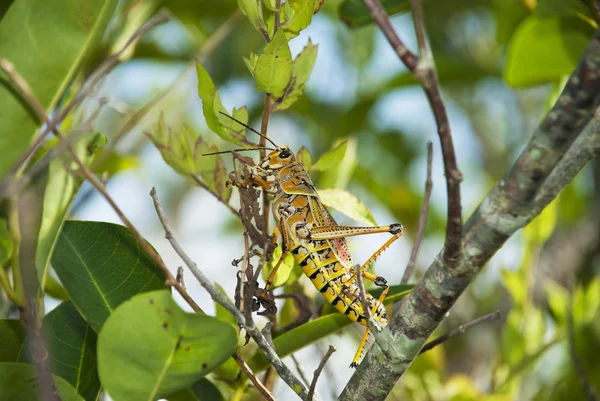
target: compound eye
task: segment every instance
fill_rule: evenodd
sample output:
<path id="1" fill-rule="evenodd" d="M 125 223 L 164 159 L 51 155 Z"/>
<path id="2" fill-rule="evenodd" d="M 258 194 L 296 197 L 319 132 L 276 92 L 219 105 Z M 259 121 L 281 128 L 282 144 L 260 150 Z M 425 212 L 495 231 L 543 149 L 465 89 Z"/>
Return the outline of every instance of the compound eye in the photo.
<path id="1" fill-rule="evenodd" d="M 291 155 L 291 151 L 288 149 L 284 149 L 279 153 L 279 157 L 283 159 L 289 158 Z"/>

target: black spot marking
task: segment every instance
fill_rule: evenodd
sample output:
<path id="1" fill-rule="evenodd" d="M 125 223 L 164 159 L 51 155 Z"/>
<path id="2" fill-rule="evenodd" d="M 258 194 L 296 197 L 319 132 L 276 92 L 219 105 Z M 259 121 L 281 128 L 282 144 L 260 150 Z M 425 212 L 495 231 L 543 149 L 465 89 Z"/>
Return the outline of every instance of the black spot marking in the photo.
<path id="1" fill-rule="evenodd" d="M 312 280 L 316 279 L 319 275 L 320 274 L 320 270 L 318 269 L 316 270 L 308 277 Z"/>
<path id="2" fill-rule="evenodd" d="M 332 301 L 331 304 L 334 306 L 338 305 L 336 304 L 341 301 L 341 299 L 338 294 Z"/>
<path id="3" fill-rule="evenodd" d="M 165 330 L 169 329 L 168 328 L 168 324 L 169 323 L 165 322 L 162 324 L 162 328 Z"/>
<path id="4" fill-rule="evenodd" d="M 164 309 L 164 312 L 169 315 L 172 315 L 172 312 L 168 309 Z"/>
<path id="5" fill-rule="evenodd" d="M 191 349 L 192 348 L 188 346 L 183 349 L 186 351 L 190 351 Z"/>
<path id="6" fill-rule="evenodd" d="M 327 283 L 319 290 L 322 293 L 328 292 L 326 291 L 330 288 L 330 284 L 329 282 L 325 282 Z"/>
<path id="7" fill-rule="evenodd" d="M 206 369 L 207 368 L 207 364 L 205 363 L 202 364 L 202 369 Z"/>
<path id="8" fill-rule="evenodd" d="M 149 299 L 149 303 L 150 305 L 154 305 L 154 300 L 153 299 Z"/>

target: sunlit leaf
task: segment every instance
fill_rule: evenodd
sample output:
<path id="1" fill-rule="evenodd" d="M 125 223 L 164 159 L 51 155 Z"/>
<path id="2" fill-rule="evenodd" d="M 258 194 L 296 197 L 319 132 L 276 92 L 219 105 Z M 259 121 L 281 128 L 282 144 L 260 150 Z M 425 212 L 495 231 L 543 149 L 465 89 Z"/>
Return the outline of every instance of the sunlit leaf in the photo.
<path id="1" fill-rule="evenodd" d="M 311 171 L 326 171 L 332 168 L 341 162 L 345 155 L 348 143 L 347 141 L 343 141 L 333 149 L 323 154 L 312 166 Z"/>
<path id="2" fill-rule="evenodd" d="M 313 14 L 315 10 L 315 0 L 289 0 L 288 3 L 290 7 L 294 10 L 293 16 L 289 19 L 283 22 L 281 26 L 283 30 L 290 32 L 296 35 L 302 30 L 306 28 L 311 22 Z"/>
<path id="3" fill-rule="evenodd" d="M 332 188 L 330 189 L 319 189 L 318 192 L 321 199 L 324 205 L 340 212 L 354 220 L 365 224 L 375 226 L 377 224 L 371 212 L 357 197 L 345 190 Z"/>
<path id="4" fill-rule="evenodd" d="M 247 17 L 250 22 L 257 30 L 262 31 L 266 31 L 266 29 L 259 7 L 261 7 L 261 2 L 256 0 L 238 0 L 239 7 L 243 14 Z"/>
<path id="5" fill-rule="evenodd" d="M 267 44 L 258 59 L 255 70 L 256 87 L 258 91 L 269 93 L 276 97 L 282 96 L 290 80 L 292 72 L 292 57 L 284 31 L 278 31 L 274 36 L 270 43 Z"/>
<path id="6" fill-rule="evenodd" d="M 557 197 L 535 218 L 524 228 L 524 232 L 529 241 L 537 245 L 542 245 L 549 239 L 554 232 L 557 223 L 559 206 L 560 202 L 560 197 Z"/>
<path id="7" fill-rule="evenodd" d="M 243 60 L 245 64 L 253 78 L 255 78 L 254 73 L 258 59 L 258 55 L 257 55 L 252 52 L 249 56 L 248 58 L 244 57 L 243 56 Z"/>
<path id="8" fill-rule="evenodd" d="M 133 169 L 140 167 L 140 161 L 138 157 L 134 155 L 121 154 L 114 151 L 107 152 L 100 150 L 96 156 L 94 162 L 91 167 L 92 171 L 98 174 L 108 173 L 109 177 L 118 173 Z"/>
<path id="9" fill-rule="evenodd" d="M 311 169 L 312 165 L 312 157 L 310 153 L 306 147 L 302 146 L 298 151 L 296 154 L 296 158 L 304 167 L 307 171 Z"/>
<path id="10" fill-rule="evenodd" d="M 560 17 L 540 18 L 531 16 L 523 21 L 511 39 L 509 46 L 507 59 L 504 71 L 504 80 L 513 87 L 527 87 L 560 80 L 563 75 L 570 74 L 574 69 L 594 31 L 588 24 L 577 18 Z"/>
<path id="11" fill-rule="evenodd" d="M 284 97 L 276 107 L 275 109 L 279 111 L 289 108 L 303 93 L 305 84 L 309 78 L 315 63 L 317 54 L 318 46 L 313 45 L 310 39 L 306 47 L 297 55 L 293 62 L 292 69 L 292 76 L 285 91 Z"/>
<path id="12" fill-rule="evenodd" d="M 22 0 L 13 2 L 0 22 L 0 56 L 11 62 L 16 70 L 30 86 L 43 107 L 48 110 L 55 106 L 76 74 L 81 63 L 94 51 L 117 4 L 117 0 L 91 0 L 82 2 L 78 0 L 58 0 L 50 2 L 43 0 Z M 0 74 L 0 125 L 3 133 L 0 137 L 0 179 L 4 176 L 29 145 L 40 123 L 27 104 L 9 82 L 4 74 Z"/>
<path id="13" fill-rule="evenodd" d="M 169 291 L 161 290 L 137 295 L 121 305 L 113 312 L 104 325 L 98 337 L 98 369 L 102 384 L 115 401 L 152 400 L 188 387 L 210 372 L 230 357 L 237 344 L 237 332 L 232 326 L 213 317 L 184 312 L 173 299 Z"/>
<path id="14" fill-rule="evenodd" d="M 278 287 L 285 284 L 287 282 L 294 267 L 295 261 L 292 253 L 290 251 L 286 256 L 278 269 L 273 282 L 273 287 Z M 278 245 L 273 252 L 271 260 L 265 264 L 265 266 L 262 271 L 262 277 L 266 280 L 269 275 L 282 256 L 282 249 L 281 245 Z"/>

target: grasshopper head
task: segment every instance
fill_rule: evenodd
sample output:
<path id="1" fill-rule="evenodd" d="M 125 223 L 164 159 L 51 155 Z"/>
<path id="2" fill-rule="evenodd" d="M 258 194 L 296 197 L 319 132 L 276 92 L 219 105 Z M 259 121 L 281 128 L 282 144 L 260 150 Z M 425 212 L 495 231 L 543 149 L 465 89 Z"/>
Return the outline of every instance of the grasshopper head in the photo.
<path id="1" fill-rule="evenodd" d="M 261 162 L 260 167 L 264 169 L 272 170 L 276 170 L 284 167 L 290 164 L 295 162 L 295 156 L 289 148 L 283 144 L 282 146 L 277 147 L 277 149 L 268 154 L 266 158 Z"/>

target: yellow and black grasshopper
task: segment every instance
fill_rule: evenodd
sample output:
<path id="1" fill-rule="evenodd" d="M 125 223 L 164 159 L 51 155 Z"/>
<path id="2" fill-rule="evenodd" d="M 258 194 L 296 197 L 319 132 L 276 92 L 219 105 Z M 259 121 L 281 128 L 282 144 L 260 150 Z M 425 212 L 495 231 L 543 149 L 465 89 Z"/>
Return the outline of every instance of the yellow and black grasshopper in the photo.
<path id="1" fill-rule="evenodd" d="M 240 183 L 227 183 L 244 187 L 250 185 L 258 186 L 273 196 L 272 209 L 276 224 L 273 236 L 273 242 L 281 237 L 283 254 L 268 277 L 265 287 L 266 292 L 270 291 L 276 273 L 286 255 L 291 252 L 295 260 L 328 302 L 351 319 L 367 327 L 350 367 L 357 367 L 368 338 L 369 331 L 356 280 L 357 271 L 366 279 L 373 281 L 378 286 L 385 288 L 378 300 L 366 292 L 366 297 L 373 321 L 381 327 L 385 327 L 388 321 L 383 301 L 389 289 L 384 278 L 365 271 L 383 251 L 403 234 L 402 224 L 393 224 L 388 226 L 370 227 L 339 226 L 322 203 L 316 190 L 303 166 L 287 146 L 278 146 L 268 138 L 264 137 L 276 147 L 253 169 L 253 173 Z M 394 235 L 381 247 L 359 268 L 354 267 L 345 237 L 384 232 Z"/>

